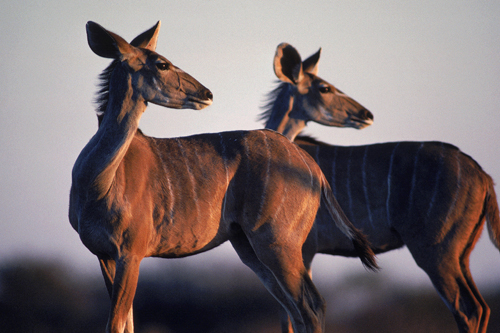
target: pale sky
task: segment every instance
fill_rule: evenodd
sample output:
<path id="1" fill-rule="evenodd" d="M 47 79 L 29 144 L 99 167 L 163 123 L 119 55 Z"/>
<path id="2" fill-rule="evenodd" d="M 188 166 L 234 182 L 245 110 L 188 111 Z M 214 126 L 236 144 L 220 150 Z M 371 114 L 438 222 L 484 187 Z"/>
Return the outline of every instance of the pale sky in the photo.
<path id="1" fill-rule="evenodd" d="M 407 140 L 438 140 L 455 144 L 472 157 L 499 183 L 500 167 L 497 147 L 500 128 L 500 1 L 289 1 L 226 1 L 220 0 L 166 1 L 57 1 L 3 1 L 0 17 L 0 190 L 0 262 L 24 255 L 59 259 L 84 273 L 99 274 L 98 261 L 81 243 L 77 234 L 70 226 L 67 215 L 72 166 L 79 153 L 97 129 L 93 100 L 95 96 L 97 77 L 110 61 L 94 55 L 87 45 L 85 24 L 90 19 L 129 40 L 162 20 L 157 51 L 197 79 L 214 93 L 214 104 L 203 111 L 172 110 L 150 105 L 139 125 L 147 135 L 169 137 L 237 129 L 254 129 L 264 127 L 257 120 L 266 95 L 275 85 L 272 63 L 276 45 L 285 41 L 296 47 L 304 58 L 323 47 L 318 74 L 368 108 L 375 116 L 375 123 L 365 130 L 330 128 L 310 123 L 307 133 L 332 144 L 348 145 Z M 379 255 L 382 274 L 396 283 L 417 287 L 430 284 L 425 274 L 415 265 L 407 249 Z M 490 242 L 486 230 L 471 259 L 473 274 L 481 290 L 487 287 L 500 288 L 500 255 Z M 359 260 L 317 255 L 313 268 L 316 281 L 334 281 L 343 276 L 364 271 Z M 180 261 L 195 267 L 242 265 L 229 243 L 218 249 Z M 167 260 L 155 259 L 144 264 L 142 269 L 169 264 Z"/>

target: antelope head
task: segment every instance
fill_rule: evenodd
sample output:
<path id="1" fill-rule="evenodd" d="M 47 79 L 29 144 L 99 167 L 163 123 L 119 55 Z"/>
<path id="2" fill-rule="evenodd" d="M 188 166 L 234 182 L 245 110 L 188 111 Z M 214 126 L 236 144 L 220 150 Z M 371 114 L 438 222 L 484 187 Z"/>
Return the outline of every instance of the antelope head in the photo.
<path id="1" fill-rule="evenodd" d="M 329 83 L 317 76 L 318 65 L 321 49 L 311 56 L 302 62 L 301 58 L 297 50 L 292 46 L 286 43 L 281 43 L 277 48 L 274 60 L 274 70 L 277 77 L 282 81 L 288 83 L 292 86 L 293 104 L 292 110 L 288 115 L 290 119 L 300 119 L 306 122 L 313 121 L 327 126 L 348 127 L 359 129 L 365 128 L 373 123 L 373 114 L 353 99 L 342 92 Z"/>
<path id="2" fill-rule="evenodd" d="M 97 23 L 89 21 L 86 27 L 87 31 L 88 43 L 93 52 L 102 57 L 114 59 L 117 63 L 115 70 L 125 70 L 128 75 L 128 84 L 132 86 L 133 98 L 137 100 L 142 100 L 170 108 L 199 110 L 211 105 L 213 98 L 212 93 L 195 79 L 174 65 L 164 57 L 155 52 L 160 25 L 160 20 L 155 26 L 136 37 L 130 44 L 119 36 L 105 29 Z M 109 84 L 113 86 L 113 76 Z"/>

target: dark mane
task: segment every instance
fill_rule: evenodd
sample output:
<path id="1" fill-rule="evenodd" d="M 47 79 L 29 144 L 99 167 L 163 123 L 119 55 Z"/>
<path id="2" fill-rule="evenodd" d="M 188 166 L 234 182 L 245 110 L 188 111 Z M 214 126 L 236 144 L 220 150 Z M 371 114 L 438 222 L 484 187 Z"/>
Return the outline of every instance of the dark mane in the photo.
<path id="1" fill-rule="evenodd" d="M 274 111 L 275 113 L 275 105 L 280 105 L 281 100 L 286 96 L 289 95 L 284 93 L 288 91 L 290 84 L 285 82 L 280 81 L 276 81 L 277 86 L 271 91 L 267 94 L 264 106 L 260 107 L 264 110 L 258 117 L 258 121 L 262 121 L 267 124 L 269 121 Z"/>
<path id="2" fill-rule="evenodd" d="M 113 60 L 107 68 L 103 70 L 103 71 L 99 76 L 98 90 L 96 95 L 95 102 L 97 105 L 96 109 L 96 113 L 98 117 L 99 125 L 105 112 L 107 108 L 109 99 L 109 91 L 111 74 L 116 67 L 120 60 Z"/>
<path id="3" fill-rule="evenodd" d="M 260 121 L 264 121 L 266 128 L 277 128 L 281 122 L 282 122 L 290 108 L 290 96 L 296 96 L 296 98 L 300 98 L 301 94 L 296 94 L 295 86 L 286 82 L 278 81 L 277 86 L 270 92 L 266 95 L 266 103 L 262 108 L 264 111 L 259 115 L 258 120 Z M 324 104 L 323 99 L 317 89 L 311 89 L 308 95 L 307 99 L 311 107 L 317 107 Z M 313 74 L 305 73 L 305 74 L 310 76 Z M 307 121 L 311 119 L 303 119 Z"/>

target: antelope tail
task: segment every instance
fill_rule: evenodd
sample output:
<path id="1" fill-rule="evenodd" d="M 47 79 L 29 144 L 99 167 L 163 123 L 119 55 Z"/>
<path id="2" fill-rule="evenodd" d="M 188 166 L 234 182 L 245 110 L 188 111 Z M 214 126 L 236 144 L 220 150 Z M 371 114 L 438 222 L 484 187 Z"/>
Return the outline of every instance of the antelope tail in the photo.
<path id="1" fill-rule="evenodd" d="M 375 255 L 370 245 L 370 243 L 363 233 L 357 229 L 347 217 L 334 196 L 330 186 L 324 175 L 323 175 L 321 180 L 322 184 L 322 198 L 330 214 L 336 225 L 353 243 L 356 252 L 360 258 L 364 266 L 370 270 L 375 271 L 379 269 L 377 264 Z M 498 213 L 498 206 L 497 211 Z"/>
<path id="2" fill-rule="evenodd" d="M 485 200 L 485 204 L 484 211 L 487 223 L 489 235 L 491 240 L 500 251 L 500 214 L 497 200 L 495 191 L 493 186 L 493 182 L 490 177 L 489 187 L 487 195 Z"/>

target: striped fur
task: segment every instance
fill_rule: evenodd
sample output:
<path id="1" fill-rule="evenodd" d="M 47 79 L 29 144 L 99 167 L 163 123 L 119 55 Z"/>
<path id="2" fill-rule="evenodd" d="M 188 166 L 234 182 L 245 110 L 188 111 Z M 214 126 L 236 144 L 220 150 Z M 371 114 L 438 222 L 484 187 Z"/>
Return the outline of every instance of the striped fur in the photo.
<path id="1" fill-rule="evenodd" d="M 330 183 L 334 194 L 347 216 L 368 238 L 375 253 L 383 253 L 406 245 L 417 263 L 428 275 L 439 294 L 454 316 L 460 332 L 486 332 L 490 310 L 474 283 L 469 268 L 469 256 L 481 234 L 485 219 L 488 223 L 489 234 L 496 247 L 500 247 L 500 221 L 498 205 L 492 179 L 473 159 L 454 146 L 441 142 L 397 142 L 358 146 L 334 146 L 300 135 L 294 140 L 317 161 Z M 293 122 L 293 114 L 310 115 L 318 114 L 313 110 L 297 110 L 306 105 L 323 105 L 339 115 L 338 106 L 319 101 L 289 104 L 285 101 L 295 101 L 319 95 L 302 88 L 306 85 L 310 91 L 321 85 L 330 85 L 313 73 L 308 73 L 303 80 L 293 84 L 287 81 L 281 84 L 275 102 L 271 101 L 265 114 L 266 127 L 272 129 L 287 128 L 286 122 Z M 310 266 L 315 253 L 322 253 L 346 256 L 356 256 L 354 249 L 333 224 L 325 208 L 321 206 L 312 230 L 304 246 L 303 255 L 306 267 Z M 296 126 L 289 138 L 303 129 L 309 119 L 303 119 L 303 126 Z M 311 67 L 310 61 L 307 66 L 317 69 L 317 62 Z"/>
<path id="2" fill-rule="evenodd" d="M 145 257 L 179 258 L 209 250 L 229 240 L 244 263 L 254 270 L 269 290 L 290 315 L 296 332 L 323 332 L 325 303 L 312 282 L 302 260 L 301 249 L 312 227 L 322 197 L 333 205 L 328 210 L 355 244 L 366 267 L 376 268 L 374 255 L 364 237 L 342 213 L 320 168 L 309 155 L 282 135 L 270 130 L 225 132 L 170 139 L 159 139 L 146 136 L 137 128 L 148 101 L 168 107 L 200 109 L 212 103 L 211 92 L 154 51 L 159 24 L 137 37 L 131 44 L 91 21 L 87 26 L 89 45 L 96 54 L 114 59 L 111 71 L 107 68 L 105 75 L 109 80 L 100 91 L 100 104 L 106 106 L 105 110 L 100 109 L 98 130 L 81 152 L 73 168 L 69 215 L 70 222 L 87 248 L 98 257 L 112 303 L 106 332 L 133 332 L 132 303 L 136 288 L 141 260 Z"/>

